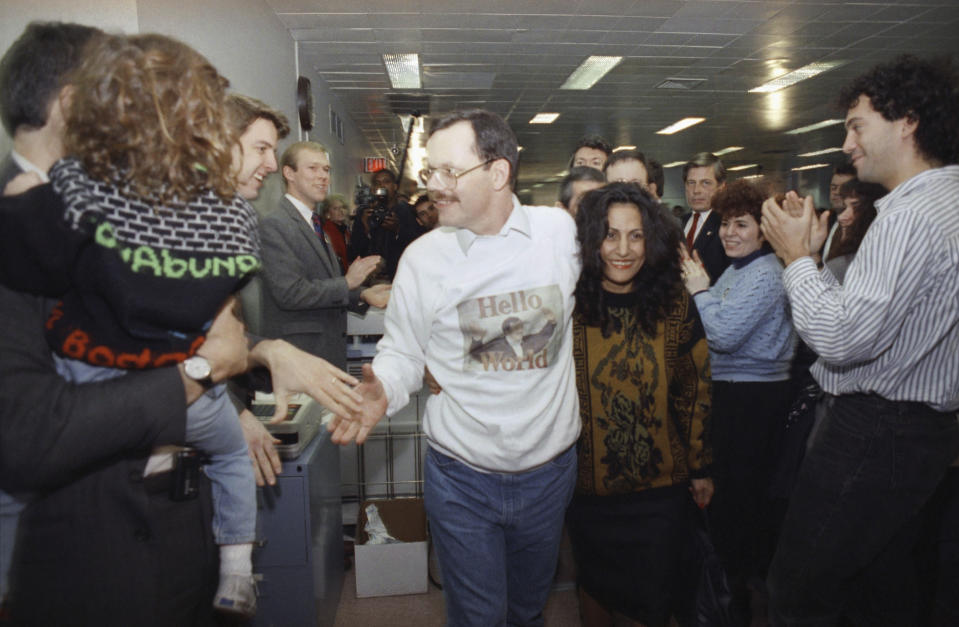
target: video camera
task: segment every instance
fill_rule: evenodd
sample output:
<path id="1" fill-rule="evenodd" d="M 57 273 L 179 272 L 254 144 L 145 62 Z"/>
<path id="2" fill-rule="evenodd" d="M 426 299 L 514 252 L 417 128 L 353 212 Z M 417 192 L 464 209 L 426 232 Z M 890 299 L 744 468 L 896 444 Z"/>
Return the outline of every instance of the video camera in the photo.
<path id="1" fill-rule="evenodd" d="M 371 229 L 378 227 L 385 219 L 389 215 L 390 209 L 388 205 L 388 189 L 380 187 L 375 190 L 372 195 L 372 212 L 369 218 L 369 225 Z"/>

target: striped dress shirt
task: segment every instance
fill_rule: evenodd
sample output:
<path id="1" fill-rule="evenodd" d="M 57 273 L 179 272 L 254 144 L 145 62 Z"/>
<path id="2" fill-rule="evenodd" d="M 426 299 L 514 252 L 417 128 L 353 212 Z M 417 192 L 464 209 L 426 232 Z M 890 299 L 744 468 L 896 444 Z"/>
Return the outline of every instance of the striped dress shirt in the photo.
<path id="1" fill-rule="evenodd" d="M 819 272 L 809 256 L 795 261 L 784 271 L 783 279 L 792 307 L 794 326 L 805 342 L 821 357 L 810 371 L 825 391 L 831 394 L 874 393 L 890 400 L 922 402 L 941 412 L 959 410 L 959 165 L 927 170 L 905 181 L 876 203 L 878 215 L 871 225 L 841 286 L 826 268 Z"/>

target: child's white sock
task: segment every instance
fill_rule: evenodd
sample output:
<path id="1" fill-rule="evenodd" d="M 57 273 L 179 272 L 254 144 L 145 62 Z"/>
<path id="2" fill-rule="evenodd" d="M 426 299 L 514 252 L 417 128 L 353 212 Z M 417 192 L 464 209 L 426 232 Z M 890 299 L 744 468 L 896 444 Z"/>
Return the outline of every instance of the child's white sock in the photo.
<path id="1" fill-rule="evenodd" d="M 252 551 L 253 543 L 244 543 L 240 544 L 228 544 L 220 545 L 219 549 L 220 559 L 220 574 L 229 574 L 252 575 Z"/>

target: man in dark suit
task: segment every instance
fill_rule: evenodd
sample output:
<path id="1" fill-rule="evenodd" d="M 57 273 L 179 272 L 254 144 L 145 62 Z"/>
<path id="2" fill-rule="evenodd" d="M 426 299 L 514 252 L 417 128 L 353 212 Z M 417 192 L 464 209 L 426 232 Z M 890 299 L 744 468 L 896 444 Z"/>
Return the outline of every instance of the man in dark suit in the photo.
<path id="1" fill-rule="evenodd" d="M 330 166 L 328 153 L 322 145 L 314 142 L 299 142 L 290 146 L 281 157 L 281 170 L 288 189 L 277 210 L 263 218 L 260 225 L 262 250 L 264 291 L 263 306 L 263 332 L 265 336 L 285 339 L 302 350 L 322 358 L 341 369 L 346 367 L 346 309 L 362 310 L 368 305 L 386 307 L 389 291 L 387 284 L 362 289 L 362 284 L 382 259 L 378 256 L 357 258 L 344 273 L 322 227 L 322 219 L 314 213 L 328 193 Z"/>
<path id="2" fill-rule="evenodd" d="M 23 172 L 34 172 L 33 184 L 46 181 L 47 171 L 63 154 L 62 134 L 64 125 L 62 98 L 72 87 L 63 84 L 63 80 L 78 64 L 83 47 L 91 37 L 101 33 L 99 29 L 77 24 L 53 22 L 47 23 L 33 22 L 5 53 L 0 62 L 0 118 L 6 131 L 13 140 L 13 150 L 0 161 L 0 194 L 10 180 Z"/>
<path id="3" fill-rule="evenodd" d="M 375 276 L 379 279 L 391 281 L 395 275 L 399 260 L 407 246 L 422 233 L 417 223 L 413 208 L 398 193 L 399 187 L 397 175 L 390 169 L 382 169 L 372 174 L 371 187 L 374 201 L 370 207 L 359 207 L 358 212 L 359 220 L 355 221 L 349 257 L 354 258 L 367 255 L 380 255 L 385 262 Z"/>
<path id="4" fill-rule="evenodd" d="M 730 263 L 726 255 L 719 237 L 720 216 L 711 210 L 711 198 L 726 182 L 726 170 L 721 160 L 711 153 L 704 152 L 697 154 L 683 166 L 683 178 L 686 197 L 690 212 L 684 219 L 683 226 L 687 247 L 698 254 L 710 278 L 711 285 L 716 281 Z"/>
<path id="5" fill-rule="evenodd" d="M 0 307 L 4 312 L 4 324 L 0 332 L 0 394 L 4 408 L 0 416 L 0 489 L 33 495 L 21 518 L 10 596 L 12 624 L 197 625 L 212 622 L 212 600 L 216 582 L 217 555 L 211 532 L 209 482 L 200 481 L 201 498 L 183 501 L 170 500 L 171 471 L 144 478 L 144 470 L 153 447 L 185 442 L 186 405 L 199 397 L 206 388 L 185 375 L 182 364 L 139 372 L 105 382 L 77 385 L 66 382 L 56 371 L 43 329 L 50 303 L 44 299 L 0 288 Z M 200 351 L 210 362 L 220 380 L 245 369 L 246 351 L 242 325 L 236 322 L 218 337 L 219 327 L 212 329 Z"/>
<path id="6" fill-rule="evenodd" d="M 89 39 L 102 32 L 95 28 L 70 23 L 41 23 L 33 22 L 0 59 L 0 118 L 6 131 L 13 140 L 13 148 L 0 162 L 0 195 L 11 180 L 21 174 L 28 173 L 11 186 L 11 193 L 20 191 L 21 185 L 34 185 L 47 180 L 47 171 L 63 153 L 61 134 L 64 125 L 61 98 L 69 89 L 62 80 L 79 62 L 81 49 Z M 7 592 L 7 576 L 11 558 L 20 503 L 0 490 L 0 602 Z"/>

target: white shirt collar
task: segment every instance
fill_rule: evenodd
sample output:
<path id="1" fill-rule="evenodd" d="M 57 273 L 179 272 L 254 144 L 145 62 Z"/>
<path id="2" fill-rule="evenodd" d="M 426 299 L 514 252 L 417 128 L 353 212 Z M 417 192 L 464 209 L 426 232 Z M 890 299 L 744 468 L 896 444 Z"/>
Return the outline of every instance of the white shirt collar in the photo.
<path id="1" fill-rule="evenodd" d="M 531 231 L 529 215 L 527 208 L 522 205 L 514 194 L 512 196 L 513 208 L 508 218 L 499 232 L 495 235 L 485 237 L 506 237 L 513 230 L 531 238 Z M 468 229 L 463 228 L 459 228 L 454 231 L 459 245 L 465 256 L 475 240 L 480 236 Z"/>
<path id="2" fill-rule="evenodd" d="M 292 195 L 288 193 L 284 195 L 293 205 L 308 224 L 313 225 L 313 210 L 300 200 Z"/>
<path id="3" fill-rule="evenodd" d="M 959 166 L 953 165 L 935 168 L 931 168 L 923 171 L 904 181 L 875 202 L 875 209 L 880 213 L 897 200 L 909 194 L 914 190 L 922 187 L 931 179 L 935 179 L 941 177 L 950 177 L 954 178 L 959 176 Z"/>
<path id="4" fill-rule="evenodd" d="M 14 162 L 25 172 L 33 172 L 39 175 L 41 180 L 45 183 L 50 181 L 47 173 L 39 168 L 15 150 L 11 150 L 11 156 Z"/>

